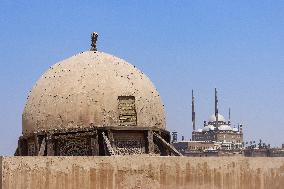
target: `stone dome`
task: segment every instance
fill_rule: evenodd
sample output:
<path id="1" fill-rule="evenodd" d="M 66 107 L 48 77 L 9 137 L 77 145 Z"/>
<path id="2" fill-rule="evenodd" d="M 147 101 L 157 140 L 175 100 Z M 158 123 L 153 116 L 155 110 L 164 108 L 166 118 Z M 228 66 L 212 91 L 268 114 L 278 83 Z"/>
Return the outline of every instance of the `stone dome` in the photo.
<path id="1" fill-rule="evenodd" d="M 23 112 L 22 119 L 23 135 L 41 131 L 45 131 L 59 129 L 66 129 L 81 128 L 93 126 L 99 127 L 114 126 L 119 126 L 118 96 L 130 96 L 135 98 L 135 108 L 137 116 L 137 127 L 153 127 L 165 129 L 165 115 L 164 106 L 158 92 L 148 77 L 134 66 L 119 58 L 102 52 L 94 51 L 86 51 L 62 61 L 54 65 L 46 72 L 42 75 L 33 88 L 29 96 Z"/>
<path id="2" fill-rule="evenodd" d="M 239 131 L 238 128 L 232 128 L 232 131 L 237 132 Z"/>
<path id="3" fill-rule="evenodd" d="M 198 129 L 197 132 L 202 132 L 202 129 Z"/>
<path id="4" fill-rule="evenodd" d="M 215 114 L 212 114 L 209 119 L 209 122 L 215 122 L 216 121 L 216 117 Z M 224 121 L 226 121 L 223 115 L 219 114 L 218 115 L 218 121 L 226 122 Z"/>
<path id="5" fill-rule="evenodd" d="M 201 130 L 205 132 L 212 130 L 214 130 L 216 128 L 212 125 L 208 125 L 206 126 Z"/>
<path id="6" fill-rule="evenodd" d="M 220 125 L 218 128 L 219 130 L 224 131 L 232 131 L 232 128 L 228 125 Z"/>

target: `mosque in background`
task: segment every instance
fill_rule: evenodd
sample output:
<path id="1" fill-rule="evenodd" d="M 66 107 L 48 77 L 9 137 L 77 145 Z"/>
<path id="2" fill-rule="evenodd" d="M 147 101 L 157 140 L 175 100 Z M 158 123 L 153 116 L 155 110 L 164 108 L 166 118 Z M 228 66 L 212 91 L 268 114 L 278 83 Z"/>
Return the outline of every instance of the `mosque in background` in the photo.
<path id="1" fill-rule="evenodd" d="M 229 111 L 229 119 L 230 120 L 226 121 L 223 115 L 219 114 L 218 107 L 218 102 L 217 91 L 215 87 L 215 113 L 210 117 L 208 121 L 204 121 L 203 129 L 196 129 L 195 110 L 195 105 L 193 91 L 192 92 L 192 125 L 193 129 L 192 136 L 192 140 L 188 141 L 181 141 L 177 142 L 177 133 L 173 133 L 173 144 L 183 155 L 188 156 L 212 156 L 233 155 L 237 155 L 242 154 L 242 150 L 244 149 L 243 136 L 243 127 L 241 123 L 236 127 L 232 127 L 230 119 L 230 108 Z"/>

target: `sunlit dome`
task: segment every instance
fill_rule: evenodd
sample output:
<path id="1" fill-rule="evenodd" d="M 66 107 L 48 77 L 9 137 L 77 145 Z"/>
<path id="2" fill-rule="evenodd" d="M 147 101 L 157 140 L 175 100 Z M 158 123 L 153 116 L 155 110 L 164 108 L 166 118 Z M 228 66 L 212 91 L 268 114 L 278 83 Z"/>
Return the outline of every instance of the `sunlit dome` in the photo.
<path id="1" fill-rule="evenodd" d="M 213 122 L 217 120 L 216 119 L 215 114 L 214 114 L 210 116 L 209 121 L 209 122 Z M 226 121 L 223 115 L 219 114 L 218 115 L 218 121 L 222 121 L 225 122 Z"/>
<path id="2" fill-rule="evenodd" d="M 123 96 L 133 96 L 135 99 L 135 105 L 137 113 L 137 126 L 142 127 L 153 127 L 165 129 L 165 114 L 163 104 L 160 95 L 148 77 L 134 66 L 121 59 L 103 52 L 93 51 L 86 51 L 53 65 L 37 82 L 30 94 L 23 113 L 23 133 L 27 134 L 39 131 L 44 131 L 58 129 L 81 128 L 85 128 L 91 125 L 98 127 L 115 126 L 119 126 L 119 120 L 118 97 Z"/>
<path id="3" fill-rule="evenodd" d="M 218 127 L 218 129 L 224 131 L 228 130 L 229 131 L 234 130 L 228 125 L 222 125 Z"/>
<path id="4" fill-rule="evenodd" d="M 206 126 L 201 130 L 204 132 L 211 131 L 209 130 L 214 130 L 216 128 L 212 125 L 208 125 Z"/>
<path id="5" fill-rule="evenodd" d="M 198 129 L 197 132 L 202 132 L 202 129 Z"/>
<path id="6" fill-rule="evenodd" d="M 238 128 L 233 128 L 232 130 L 236 132 L 238 132 Z"/>

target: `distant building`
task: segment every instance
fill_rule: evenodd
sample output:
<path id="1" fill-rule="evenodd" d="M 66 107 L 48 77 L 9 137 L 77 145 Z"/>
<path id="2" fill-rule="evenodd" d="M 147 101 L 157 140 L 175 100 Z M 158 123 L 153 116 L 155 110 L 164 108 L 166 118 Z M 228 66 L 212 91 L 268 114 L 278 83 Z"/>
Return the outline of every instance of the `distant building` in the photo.
<path id="1" fill-rule="evenodd" d="M 243 146 L 243 135 L 242 126 L 240 123 L 237 128 L 232 128 L 230 118 L 230 109 L 229 112 L 229 119 L 227 122 L 224 117 L 224 116 L 218 113 L 218 104 L 217 91 L 215 88 L 215 113 L 210 117 L 208 121 L 204 121 L 203 129 L 196 129 L 195 118 L 195 109 L 193 90 L 192 93 L 192 123 L 193 129 L 192 136 L 192 140 L 188 141 L 176 142 L 172 144 L 184 155 L 189 156 L 212 156 L 229 155 L 233 155 L 242 153 Z"/>
<path id="2" fill-rule="evenodd" d="M 258 144 L 259 145 L 254 144 L 255 142 L 248 146 L 244 149 L 244 155 L 248 157 L 284 157 L 284 149 L 282 144 L 282 149 L 281 147 L 271 148 L 270 145 L 267 145 L 260 140 Z"/>
<path id="3" fill-rule="evenodd" d="M 260 148 L 262 149 L 256 148 L 246 148 L 244 151 L 244 156 L 251 157 L 284 157 L 284 149 L 282 148 Z"/>

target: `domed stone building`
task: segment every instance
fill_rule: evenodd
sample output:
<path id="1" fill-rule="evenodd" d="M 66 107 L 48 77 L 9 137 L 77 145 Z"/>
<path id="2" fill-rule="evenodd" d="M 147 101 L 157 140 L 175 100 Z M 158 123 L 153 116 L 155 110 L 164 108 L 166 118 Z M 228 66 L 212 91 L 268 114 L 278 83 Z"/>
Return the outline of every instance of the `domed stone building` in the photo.
<path id="1" fill-rule="evenodd" d="M 143 154 L 162 155 L 180 155 L 170 144 L 170 134 L 166 129 L 165 112 L 161 97 L 153 84 L 147 76 L 134 66 L 119 58 L 102 52 L 97 51 L 96 44 L 97 38 L 97 34 L 93 32 L 91 50 L 83 52 L 57 63 L 49 68 L 36 83 L 28 97 L 22 116 L 22 135 L 19 139 L 16 155 L 43 156 L 54 156 L 121 155 Z"/>

